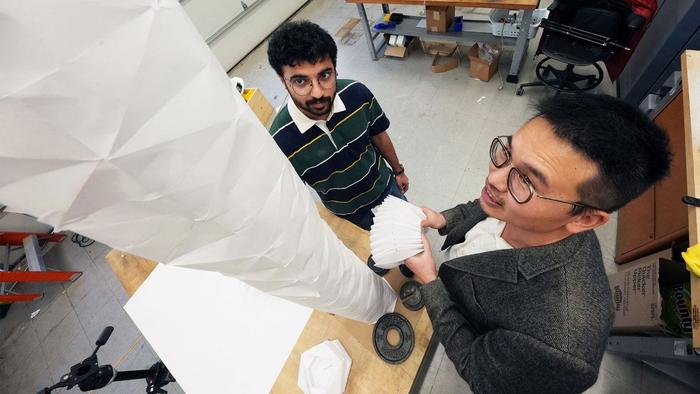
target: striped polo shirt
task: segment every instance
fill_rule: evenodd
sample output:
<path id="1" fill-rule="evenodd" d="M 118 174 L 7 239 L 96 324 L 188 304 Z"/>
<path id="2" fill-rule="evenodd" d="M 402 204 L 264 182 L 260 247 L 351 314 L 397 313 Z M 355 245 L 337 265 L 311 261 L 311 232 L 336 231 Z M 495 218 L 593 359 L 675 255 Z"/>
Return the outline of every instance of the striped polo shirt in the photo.
<path id="1" fill-rule="evenodd" d="M 388 165 L 372 143 L 371 137 L 387 130 L 389 126 L 389 122 L 376 99 L 367 87 L 356 81 L 338 79 L 333 114 L 326 122 L 317 122 L 309 128 L 301 131 L 290 114 L 289 106 L 294 106 L 293 102 L 283 107 L 275 118 L 269 131 L 277 144 L 289 160 L 303 181 L 313 188 L 330 211 L 338 215 L 346 215 L 354 213 L 363 208 L 374 207 L 390 182 L 392 171 Z"/>

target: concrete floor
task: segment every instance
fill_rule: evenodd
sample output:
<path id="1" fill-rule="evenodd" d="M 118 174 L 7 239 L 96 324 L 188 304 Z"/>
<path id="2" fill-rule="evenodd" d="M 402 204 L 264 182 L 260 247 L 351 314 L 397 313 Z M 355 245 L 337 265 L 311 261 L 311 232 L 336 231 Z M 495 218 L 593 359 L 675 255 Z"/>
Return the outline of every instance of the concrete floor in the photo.
<path id="1" fill-rule="evenodd" d="M 58 270 L 80 271 L 84 274 L 76 281 L 70 284 L 53 283 L 43 288 L 46 296 L 41 301 L 13 304 L 7 317 L 0 321 L 0 337 L 5 340 L 0 346 L 0 393 L 7 394 L 35 393 L 40 389 L 58 382 L 61 376 L 69 371 L 70 366 L 79 362 L 91 354 L 95 342 L 105 326 L 113 326 L 115 329 L 107 344 L 98 351 L 99 364 L 111 364 L 118 370 L 144 369 L 149 367 L 159 359 L 122 308 L 128 297 L 105 260 L 105 255 L 111 249 L 97 242 L 85 249 L 71 242 L 69 235 L 65 240 L 51 249 L 45 257 L 46 266 Z M 145 393 L 146 383 L 142 380 L 114 383 L 98 391 L 106 393 Z M 182 393 L 176 383 L 167 386 L 169 393 Z M 68 392 L 80 392 L 76 387 Z M 37 311 L 36 317 L 31 318 L 32 313 Z M 55 392 L 66 392 L 62 389 Z"/>
<path id="2" fill-rule="evenodd" d="M 462 48 L 462 62 L 458 68 L 442 74 L 431 74 L 430 67 L 432 58 L 423 54 L 419 46 L 414 46 L 405 60 L 387 59 L 371 60 L 361 29 L 357 26 L 347 41 L 339 44 L 338 69 L 340 77 L 360 80 L 372 90 L 391 122 L 389 133 L 410 179 L 410 189 L 407 196 L 412 203 L 442 210 L 477 197 L 483 184 L 488 162 L 487 150 L 493 137 L 513 133 L 532 115 L 531 104 L 548 93 L 542 88 L 533 88 L 520 97 L 515 95 L 516 85 L 507 84 L 499 91 L 500 81 L 498 74 L 488 83 L 469 78 L 466 48 Z M 46 264 L 54 268 L 83 271 L 83 276 L 71 285 L 54 284 L 44 289 L 46 297 L 39 302 L 14 304 L 7 318 L 0 323 L 0 394 L 35 393 L 38 389 L 56 382 L 69 367 L 90 354 L 95 340 L 105 325 L 113 325 L 116 329 L 110 341 L 99 353 L 101 363 L 112 363 L 119 370 L 146 368 L 157 360 L 157 356 L 122 309 L 127 297 L 104 259 L 109 248 L 98 243 L 82 249 L 67 239 L 46 255 Z M 588 393 L 691 393 L 691 389 L 640 363 L 609 354 L 605 354 L 598 381 Z M 282 85 L 268 64 L 263 43 L 229 73 L 244 78 L 247 86 L 259 87 L 276 108 L 282 105 L 287 97 Z M 341 0 L 313 0 L 293 17 L 315 21 L 333 34 L 350 18 L 358 16 L 356 7 Z M 436 353 L 420 392 L 433 394 L 470 392 L 468 385 L 462 380 L 440 346 Z M 617 223 L 615 218 L 598 231 L 607 270 L 614 273 L 618 268 L 613 261 Z M 109 386 L 100 392 L 129 393 L 144 392 L 145 384 L 138 382 L 119 383 Z M 521 82 L 535 80 L 533 56 L 536 39 L 531 41 L 530 51 L 521 74 Z M 513 51 L 506 47 L 500 63 L 501 74 L 505 78 Z M 473 17 L 486 18 L 486 10 L 462 9 Z M 380 6 L 368 6 L 370 19 L 381 15 Z M 421 8 L 395 7 L 396 11 L 417 14 Z M 599 92 L 613 93 L 612 85 L 608 81 L 598 88 Z M 430 232 L 431 244 L 438 245 L 440 236 Z M 169 392 L 182 392 L 178 385 L 172 384 L 166 387 Z M 34 318 L 29 318 L 34 311 L 40 311 Z"/>

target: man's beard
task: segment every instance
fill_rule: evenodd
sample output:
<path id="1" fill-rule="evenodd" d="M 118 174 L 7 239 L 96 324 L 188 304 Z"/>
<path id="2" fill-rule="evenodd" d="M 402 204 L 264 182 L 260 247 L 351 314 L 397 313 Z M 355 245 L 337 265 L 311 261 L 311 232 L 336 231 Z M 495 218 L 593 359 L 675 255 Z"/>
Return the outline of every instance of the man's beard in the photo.
<path id="1" fill-rule="evenodd" d="M 311 99 L 306 101 L 302 104 L 294 100 L 298 107 L 311 114 L 315 116 L 324 116 L 329 114 L 332 110 L 333 98 L 325 96 L 317 99 Z M 321 103 L 327 104 L 321 110 L 317 109 L 313 107 L 314 104 L 318 104 Z"/>

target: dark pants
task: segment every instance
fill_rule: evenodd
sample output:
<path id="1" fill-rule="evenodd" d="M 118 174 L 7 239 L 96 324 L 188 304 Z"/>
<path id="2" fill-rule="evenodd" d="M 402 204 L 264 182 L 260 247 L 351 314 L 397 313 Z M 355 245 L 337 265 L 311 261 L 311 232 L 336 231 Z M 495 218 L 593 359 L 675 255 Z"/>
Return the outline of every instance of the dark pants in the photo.
<path id="1" fill-rule="evenodd" d="M 340 216 L 341 217 L 366 230 L 369 231 L 372 224 L 374 215 L 370 210 L 380 204 L 389 194 L 407 201 L 406 197 L 401 192 L 394 176 L 392 176 L 388 186 L 377 200 L 377 202 L 369 206 L 362 208 L 353 214 Z"/>

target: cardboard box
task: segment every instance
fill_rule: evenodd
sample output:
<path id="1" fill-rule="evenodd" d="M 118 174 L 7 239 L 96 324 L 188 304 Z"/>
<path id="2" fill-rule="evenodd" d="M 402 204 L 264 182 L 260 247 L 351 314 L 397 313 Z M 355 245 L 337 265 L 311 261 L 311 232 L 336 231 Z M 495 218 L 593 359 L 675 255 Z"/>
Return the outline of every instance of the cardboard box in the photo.
<path id="1" fill-rule="evenodd" d="M 429 32 L 447 32 L 454 19 L 455 13 L 455 6 L 426 6 L 426 30 Z"/>
<path id="2" fill-rule="evenodd" d="M 431 55 L 447 56 L 451 56 L 458 48 L 458 44 L 453 42 L 437 42 L 425 41 L 421 40 L 421 45 L 425 53 Z"/>
<path id="3" fill-rule="evenodd" d="M 655 334 L 666 332 L 661 316 L 662 302 L 660 289 L 673 284 L 688 280 L 688 274 L 683 263 L 670 260 L 671 253 L 670 249 L 640 259 L 624 266 L 624 268 L 616 273 L 608 275 L 609 283 L 612 295 L 615 318 L 613 324 L 613 332 Z"/>
<path id="4" fill-rule="evenodd" d="M 458 45 L 457 43 L 443 42 L 433 42 L 420 40 L 424 53 L 434 56 L 431 68 L 432 73 L 439 73 L 451 70 L 459 66 L 459 56 Z"/>
<path id="5" fill-rule="evenodd" d="M 259 89 L 253 88 L 243 90 L 242 96 L 261 122 L 266 127 L 273 114 L 274 110 L 272 106 Z"/>
<path id="6" fill-rule="evenodd" d="M 468 56 L 470 64 L 469 67 L 469 73 L 471 77 L 476 78 L 487 83 L 498 69 L 499 61 L 501 52 L 500 50 L 493 60 L 490 62 L 484 59 L 479 58 L 479 49 L 477 44 L 474 44 L 468 51 Z"/>
<path id="7" fill-rule="evenodd" d="M 388 57 L 405 58 L 408 54 L 408 48 L 406 47 L 401 47 L 389 45 L 387 45 L 385 50 L 384 55 Z"/>
<path id="8" fill-rule="evenodd" d="M 404 39 L 403 46 L 397 45 L 391 45 L 391 40 L 387 39 L 387 44 L 385 50 L 384 55 L 388 57 L 394 57 L 403 59 L 408 56 L 409 52 L 409 48 L 413 41 L 413 37 L 405 37 Z M 389 36 L 385 35 L 385 39 Z"/>

